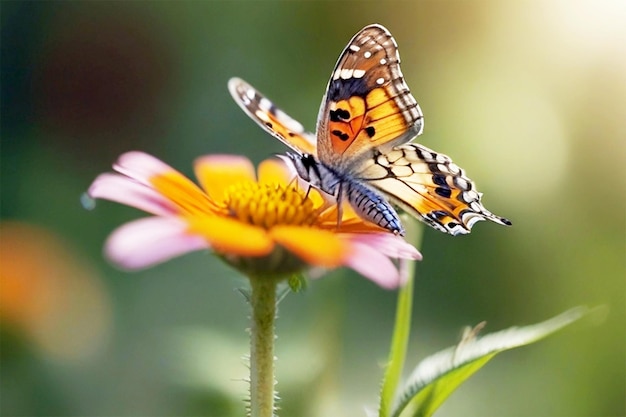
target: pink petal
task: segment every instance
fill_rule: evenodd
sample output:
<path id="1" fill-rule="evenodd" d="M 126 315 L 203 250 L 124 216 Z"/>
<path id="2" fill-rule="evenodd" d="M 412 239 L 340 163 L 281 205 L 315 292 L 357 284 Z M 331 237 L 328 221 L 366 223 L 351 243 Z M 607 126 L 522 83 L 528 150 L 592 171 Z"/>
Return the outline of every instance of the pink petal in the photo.
<path id="1" fill-rule="evenodd" d="M 93 198 L 100 198 L 116 202 L 140 209 L 152 214 L 159 215 L 173 215 L 177 213 L 176 208 L 171 202 L 156 191 L 128 177 L 119 174 L 111 173 L 105 173 L 98 176 L 93 182 L 89 188 L 88 195 Z"/>
<path id="2" fill-rule="evenodd" d="M 392 258 L 404 258 L 414 260 L 422 260 L 422 255 L 414 246 L 408 243 L 400 236 L 394 235 L 387 232 L 382 232 L 378 233 L 364 233 L 360 234 L 356 233 L 349 234 L 345 234 L 351 241 L 365 244 L 373 247 L 380 252 Z"/>
<path id="3" fill-rule="evenodd" d="M 358 272 L 365 277 L 371 280 L 383 288 L 393 289 L 403 284 L 401 275 L 398 270 L 389 257 L 385 256 L 378 248 L 358 241 L 354 241 L 352 247 L 353 251 L 346 259 L 346 265 Z"/>
<path id="4" fill-rule="evenodd" d="M 176 217 L 150 217 L 134 221 L 121 226 L 112 233 L 105 244 L 105 254 L 112 262 L 124 269 L 131 270 L 143 269 L 168 260 L 177 256 L 194 251 L 210 247 L 206 240 L 199 236 L 187 233 L 188 226 L 186 222 Z"/>
<path id="5" fill-rule="evenodd" d="M 113 169 L 143 184 L 150 185 L 150 179 L 155 176 L 163 174 L 167 172 L 177 172 L 176 170 L 158 159 L 146 153 L 138 151 L 131 151 L 121 155 L 113 166 Z"/>

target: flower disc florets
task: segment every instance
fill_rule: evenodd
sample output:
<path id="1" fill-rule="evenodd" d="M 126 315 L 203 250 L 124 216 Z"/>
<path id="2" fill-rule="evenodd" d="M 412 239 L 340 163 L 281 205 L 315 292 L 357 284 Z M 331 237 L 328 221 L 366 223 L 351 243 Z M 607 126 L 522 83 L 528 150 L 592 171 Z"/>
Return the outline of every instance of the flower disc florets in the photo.
<path id="1" fill-rule="evenodd" d="M 264 184 L 249 182 L 232 184 L 226 189 L 224 202 L 228 215 L 234 217 L 243 222 L 268 229 L 278 225 L 309 226 L 313 224 L 318 213 L 313 204 L 300 190 L 288 185 L 272 184 Z"/>

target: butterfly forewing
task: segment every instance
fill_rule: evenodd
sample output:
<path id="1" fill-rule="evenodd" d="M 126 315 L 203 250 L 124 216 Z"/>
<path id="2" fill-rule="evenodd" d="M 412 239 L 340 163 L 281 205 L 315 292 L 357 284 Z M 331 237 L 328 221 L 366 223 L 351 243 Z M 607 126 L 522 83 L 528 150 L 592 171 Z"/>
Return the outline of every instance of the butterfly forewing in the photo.
<path id="1" fill-rule="evenodd" d="M 481 220 L 490 220 L 503 225 L 511 225 L 510 221 L 492 214 L 481 204 L 481 196 L 472 180 L 447 156 L 433 151 L 419 144 L 409 143 L 397 147 L 385 154 L 377 154 L 359 175 L 360 179 L 374 187 L 403 209 L 436 229 L 453 235 L 469 233 L 474 223 Z"/>
<path id="2" fill-rule="evenodd" d="M 265 130 L 280 140 L 285 144 L 298 153 L 316 155 L 316 138 L 312 133 L 305 131 L 304 127 L 297 121 L 278 108 L 268 99 L 253 87 L 241 79 L 237 78 L 233 78 L 229 80 L 228 87 L 231 94 L 236 103 L 258 124 Z"/>
<path id="3" fill-rule="evenodd" d="M 318 140 L 317 147 L 320 161 L 332 167 L 348 170 L 371 156 L 374 149 L 384 152 L 399 144 L 404 143 L 421 133 L 423 126 L 423 118 L 420 108 L 405 82 L 399 65 L 400 61 L 397 45 L 391 34 L 381 25 L 369 25 L 356 34 L 342 53 L 331 76 L 318 118 L 317 135 Z"/>

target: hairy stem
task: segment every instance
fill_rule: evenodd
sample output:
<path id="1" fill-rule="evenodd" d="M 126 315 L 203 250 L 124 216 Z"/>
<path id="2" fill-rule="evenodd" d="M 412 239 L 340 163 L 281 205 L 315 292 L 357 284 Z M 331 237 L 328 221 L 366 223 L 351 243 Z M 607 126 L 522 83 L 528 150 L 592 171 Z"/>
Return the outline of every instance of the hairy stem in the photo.
<path id="1" fill-rule="evenodd" d="M 277 281 L 270 278 L 254 278 L 250 280 L 252 289 L 250 300 L 252 309 L 251 342 L 250 365 L 250 417 L 274 417 L 274 401 L 275 397 L 274 386 L 275 382 L 274 377 L 274 323 L 276 315 L 276 293 Z"/>

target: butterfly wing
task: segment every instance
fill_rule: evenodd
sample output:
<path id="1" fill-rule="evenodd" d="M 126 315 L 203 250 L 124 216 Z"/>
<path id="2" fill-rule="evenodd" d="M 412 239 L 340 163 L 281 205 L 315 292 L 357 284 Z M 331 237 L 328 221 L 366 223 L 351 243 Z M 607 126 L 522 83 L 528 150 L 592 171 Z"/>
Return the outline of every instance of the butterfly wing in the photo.
<path id="1" fill-rule="evenodd" d="M 453 235 L 470 233 L 472 227 L 477 221 L 488 220 L 504 225 L 511 225 L 510 221 L 489 212 L 481 203 L 481 196 L 472 180 L 447 156 L 436 152 L 416 143 L 409 143 L 398 146 L 386 154 L 378 153 L 358 175 L 359 179 L 379 190 L 393 202 L 410 214 L 418 218 L 437 230 Z"/>
<path id="2" fill-rule="evenodd" d="M 371 25 L 364 28 L 354 36 L 339 58 L 331 77 L 318 117 L 317 134 L 318 138 L 317 147 L 320 161 L 343 172 L 349 172 L 365 160 L 372 157 L 375 148 L 384 153 L 399 144 L 407 142 L 422 132 L 423 126 L 423 114 L 405 82 L 399 66 L 400 62 L 397 44 L 387 29 L 379 25 Z"/>
<path id="3" fill-rule="evenodd" d="M 243 109 L 246 114 L 266 131 L 277 138 L 298 153 L 303 154 L 317 155 L 316 146 L 316 137 L 312 133 L 306 132 L 303 126 L 297 121 L 279 109 L 268 99 L 253 87 L 240 78 L 231 78 L 228 83 L 228 88 L 235 102 Z"/>
<path id="4" fill-rule="evenodd" d="M 504 225 L 511 225 L 510 221 L 489 212 L 481 203 L 481 196 L 474 184 L 450 158 L 415 143 L 406 143 L 423 131 L 423 115 L 402 76 L 397 45 L 390 33 L 379 24 L 366 27 L 356 34 L 341 55 L 332 74 L 318 115 L 317 136 L 305 131 L 302 125 L 280 110 L 269 100 L 242 79 L 234 78 L 229 81 L 229 91 L 240 107 L 260 126 L 299 154 L 302 161 L 312 154 L 312 172 L 318 172 L 323 168 L 333 175 L 330 181 L 313 181 L 317 187 L 331 195 L 339 183 L 345 185 L 364 185 L 378 191 L 391 201 L 437 230 L 453 235 L 469 233 L 477 221 L 488 220 Z M 366 206 L 369 221 L 388 212 L 376 206 L 376 197 L 358 189 L 357 203 L 369 195 L 373 205 Z M 397 220 L 392 209 L 392 220 Z"/>

